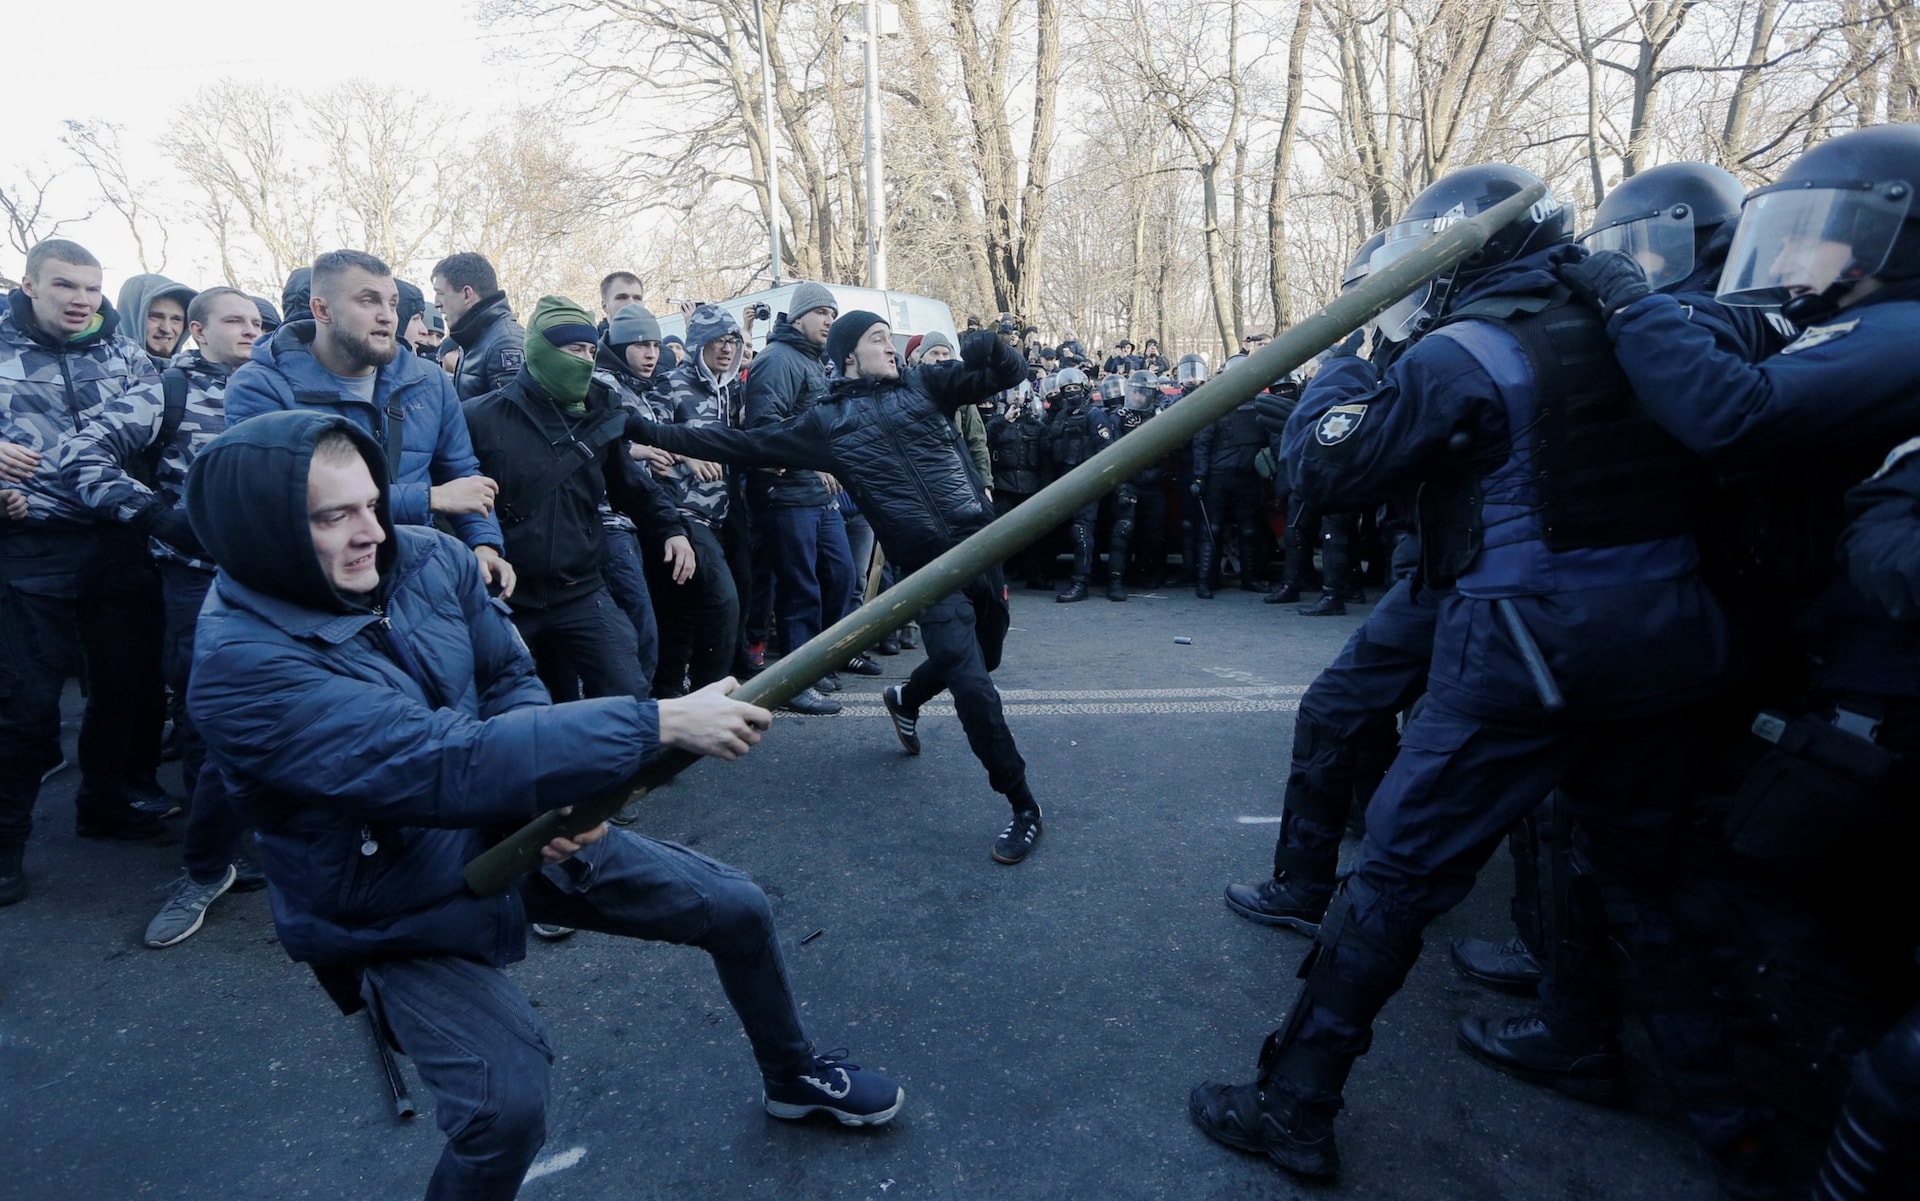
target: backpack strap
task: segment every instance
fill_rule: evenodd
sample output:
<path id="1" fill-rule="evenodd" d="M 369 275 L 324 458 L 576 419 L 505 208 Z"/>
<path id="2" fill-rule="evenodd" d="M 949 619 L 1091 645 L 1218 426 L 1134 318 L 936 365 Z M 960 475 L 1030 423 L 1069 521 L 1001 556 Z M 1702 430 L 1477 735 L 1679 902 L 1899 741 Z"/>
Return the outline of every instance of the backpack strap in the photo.
<path id="1" fill-rule="evenodd" d="M 557 456 L 546 472 L 518 498 L 517 506 L 502 497 L 498 507 L 499 517 L 503 527 L 516 525 L 532 516 L 548 496 L 580 469 L 595 462 L 602 448 L 623 437 L 627 412 L 623 407 L 617 406 L 559 447 Z"/>
<path id="2" fill-rule="evenodd" d="M 146 472 L 143 482 L 150 484 L 157 476 L 159 466 L 167 450 L 172 444 L 184 420 L 189 384 L 188 378 L 182 369 L 170 366 L 164 369 L 161 375 L 163 391 L 163 419 L 156 437 L 149 445 L 144 456 Z"/>

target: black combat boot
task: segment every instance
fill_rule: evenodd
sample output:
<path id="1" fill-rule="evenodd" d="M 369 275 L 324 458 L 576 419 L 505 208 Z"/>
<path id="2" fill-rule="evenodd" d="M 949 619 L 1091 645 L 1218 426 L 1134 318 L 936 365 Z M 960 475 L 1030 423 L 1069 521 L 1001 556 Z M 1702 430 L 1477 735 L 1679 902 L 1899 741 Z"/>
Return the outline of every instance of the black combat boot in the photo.
<path id="1" fill-rule="evenodd" d="M 23 847 L 19 846 L 0 847 L 0 908 L 24 900 L 26 893 L 23 864 Z"/>
<path id="2" fill-rule="evenodd" d="M 1310 936 L 1315 934 L 1328 906 L 1332 892 L 1331 884 L 1317 889 L 1308 887 L 1280 874 L 1254 885 L 1236 883 L 1227 885 L 1225 896 L 1227 905 L 1234 913 L 1258 924 L 1288 928 Z"/>
<path id="3" fill-rule="evenodd" d="M 1232 1148 L 1265 1156 L 1288 1172 L 1311 1181 L 1331 1181 L 1338 1176 L 1339 1160 L 1333 1129 L 1335 1106 L 1308 1104 L 1279 1088 L 1257 1084 L 1229 1085 L 1205 1081 L 1190 1092 L 1189 1117 L 1209 1137 Z"/>
<path id="4" fill-rule="evenodd" d="M 1458 1045 L 1473 1057 L 1523 1081 L 1544 1086 L 1590 1104 L 1612 1106 L 1623 1104 L 1627 1098 L 1623 1056 L 1616 1039 L 1607 1034 L 1591 1038 L 1564 1037 L 1555 1033 L 1538 1013 L 1503 1019 L 1463 1018 L 1458 1028 Z"/>
<path id="5" fill-rule="evenodd" d="M 1329 517 L 1323 521 L 1322 547 L 1323 579 L 1323 594 L 1317 602 L 1297 610 L 1302 616 L 1322 616 L 1345 615 L 1347 601 L 1364 602 L 1365 594 L 1357 585 L 1351 554 L 1351 538 L 1347 523 L 1337 518 Z"/>
<path id="6" fill-rule="evenodd" d="M 1196 597 L 1200 599 L 1213 599 L 1213 575 L 1215 564 L 1215 544 L 1210 537 L 1203 536 L 1198 549 L 1194 588 Z"/>
<path id="7" fill-rule="evenodd" d="M 1093 565 L 1092 543 L 1093 531 L 1083 524 L 1076 522 L 1071 529 L 1073 548 L 1073 564 L 1069 587 L 1056 595 L 1056 601 L 1060 603 L 1071 603 L 1086 600 L 1089 594 L 1088 583 Z"/>
<path id="8" fill-rule="evenodd" d="M 1072 603 L 1086 600 L 1089 596 L 1088 579 L 1082 576 L 1076 576 L 1070 580 L 1069 586 L 1056 594 L 1056 603 Z"/>
<path id="9" fill-rule="evenodd" d="M 1461 975 L 1474 982 L 1499 991 L 1527 995 L 1535 995 L 1544 973 L 1540 962 L 1522 939 L 1517 936 L 1504 942 L 1496 942 L 1489 939 L 1465 938 L 1453 940 L 1450 948 L 1452 961 Z"/>
<path id="10" fill-rule="evenodd" d="M 1110 569 L 1107 591 L 1107 598 L 1113 602 L 1126 602 L 1128 598 L 1128 591 L 1124 581 L 1123 572 L 1118 569 Z"/>
<path id="11" fill-rule="evenodd" d="M 1337 593 L 1326 590 L 1318 600 L 1310 604 L 1302 606 L 1296 610 L 1300 615 L 1312 617 L 1346 615 L 1348 611 L 1346 605 Z"/>
<path id="12" fill-rule="evenodd" d="M 1310 558 L 1310 553 L 1304 545 L 1304 539 L 1296 524 L 1290 523 L 1284 532 L 1282 579 L 1264 598 L 1264 603 L 1273 604 L 1298 603 L 1301 597 L 1301 582 L 1304 570 Z"/>

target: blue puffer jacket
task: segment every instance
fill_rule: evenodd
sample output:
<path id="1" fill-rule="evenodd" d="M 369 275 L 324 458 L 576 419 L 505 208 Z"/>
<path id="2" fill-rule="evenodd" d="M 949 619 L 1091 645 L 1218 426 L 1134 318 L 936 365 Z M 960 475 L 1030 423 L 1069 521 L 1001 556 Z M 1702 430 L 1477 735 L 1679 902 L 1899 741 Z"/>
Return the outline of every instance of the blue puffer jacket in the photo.
<path id="1" fill-rule="evenodd" d="M 391 411 L 402 412 L 402 453 L 390 492 L 393 520 L 404 525 L 426 525 L 432 522 L 429 500 L 431 486 L 481 474 L 457 396 L 445 372 L 415 354 L 403 353 L 378 370 L 372 405 L 351 394 L 311 353 L 316 323 L 292 320 L 254 346 L 253 359 L 235 371 L 226 394 L 225 409 L 228 425 L 238 425 L 261 413 L 287 409 L 318 409 L 342 414 L 384 445 Z M 492 515 L 464 514 L 449 518 L 460 539 L 469 546 L 505 547 L 498 521 Z"/>
<path id="2" fill-rule="evenodd" d="M 349 429 L 371 466 L 379 461 L 372 441 L 340 416 L 297 412 L 263 416 L 231 429 L 199 455 L 189 482 L 188 509 L 197 535 L 222 565 L 198 627 L 188 707 L 246 820 L 256 826 L 280 941 L 294 960 L 344 968 L 393 955 L 448 954 L 500 966 L 524 953 L 524 911 L 514 891 L 483 899 L 464 888 L 462 868 L 500 833 L 544 811 L 604 792 L 628 778 L 658 745 L 658 707 L 623 696 L 552 706 L 502 605 L 488 599 L 473 558 L 455 540 L 430 529 L 391 527 L 379 553 L 381 588 L 366 597 L 345 596 L 332 587 L 313 552 L 306 510 L 306 481 L 314 443 L 328 429 Z"/>

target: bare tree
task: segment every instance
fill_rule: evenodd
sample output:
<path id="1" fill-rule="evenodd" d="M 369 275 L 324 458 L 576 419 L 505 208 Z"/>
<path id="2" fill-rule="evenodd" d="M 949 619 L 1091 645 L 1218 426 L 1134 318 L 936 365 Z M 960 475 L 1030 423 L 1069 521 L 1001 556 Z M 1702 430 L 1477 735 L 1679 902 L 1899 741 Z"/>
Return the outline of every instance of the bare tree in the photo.
<path id="1" fill-rule="evenodd" d="M 64 121 L 67 132 L 60 140 L 91 174 L 103 202 L 119 214 L 130 232 L 142 272 L 164 271 L 167 259 L 168 233 L 166 221 L 148 205 L 145 196 L 154 185 L 151 181 L 135 181 L 127 164 L 121 141 L 121 127 L 108 122 Z"/>

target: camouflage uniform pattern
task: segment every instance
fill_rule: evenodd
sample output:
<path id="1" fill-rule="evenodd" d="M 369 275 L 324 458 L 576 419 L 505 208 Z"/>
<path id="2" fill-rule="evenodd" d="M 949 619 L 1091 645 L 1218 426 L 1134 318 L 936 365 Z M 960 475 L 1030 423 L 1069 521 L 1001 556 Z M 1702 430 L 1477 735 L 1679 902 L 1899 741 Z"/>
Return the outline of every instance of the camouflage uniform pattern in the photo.
<path id="1" fill-rule="evenodd" d="M 126 521 L 155 493 L 175 509 L 184 506 L 187 473 L 197 455 L 226 429 L 225 394 L 232 370 L 207 360 L 198 349 L 179 352 L 168 365 L 186 375 L 187 390 L 181 422 L 169 445 L 162 449 L 151 492 L 125 493 L 111 475 L 111 469 L 149 452 L 163 422 L 164 384 L 155 401 L 162 409 L 149 412 L 145 400 L 114 402 L 95 423 L 73 436 L 59 454 L 56 469 L 90 507 Z M 153 555 L 212 571 L 212 564 L 183 553 L 155 538 L 148 543 Z"/>
<path id="2" fill-rule="evenodd" d="M 143 506 L 152 494 L 113 460 L 70 475 L 59 468 L 71 437 L 97 422 L 149 420 L 146 441 L 150 443 L 160 424 L 162 405 L 159 377 L 145 349 L 115 332 L 119 320 L 109 304 L 102 303 L 100 330 L 63 346 L 40 334 L 31 315 L 31 302 L 17 289 L 10 295 L 8 315 L 0 323 L 0 439 L 33 449 L 44 456 L 40 469 L 24 483 L 11 486 L 25 493 L 29 521 L 87 525 Z"/>
<path id="3" fill-rule="evenodd" d="M 666 374 L 662 386 L 641 399 L 653 419 L 692 426 L 738 427 L 741 423 L 741 388 L 737 373 L 724 384 L 716 384 L 698 354 Z M 709 482 L 696 481 L 692 468 L 683 463 L 676 465 L 673 477 L 661 481 L 684 515 L 718 528 L 728 514 L 729 487 L 726 479 Z"/>

